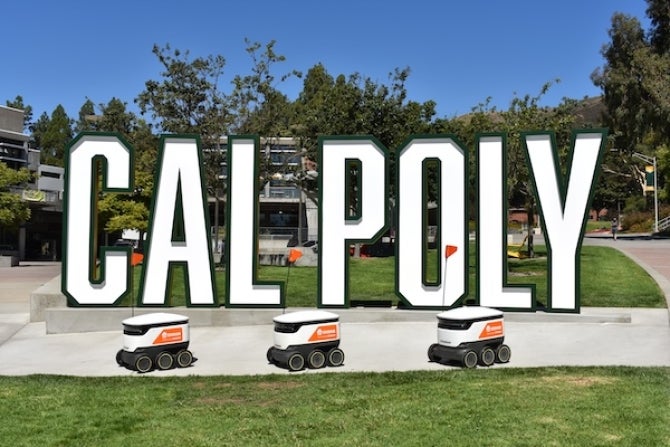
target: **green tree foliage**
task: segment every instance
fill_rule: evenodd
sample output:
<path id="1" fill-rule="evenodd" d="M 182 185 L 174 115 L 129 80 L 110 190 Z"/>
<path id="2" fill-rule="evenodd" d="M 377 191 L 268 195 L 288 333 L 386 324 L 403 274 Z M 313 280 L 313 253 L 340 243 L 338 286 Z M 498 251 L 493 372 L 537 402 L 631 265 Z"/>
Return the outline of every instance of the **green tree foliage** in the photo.
<path id="1" fill-rule="evenodd" d="M 30 218 L 30 210 L 26 202 L 22 200 L 21 195 L 12 189 L 21 187 L 30 180 L 31 176 L 27 169 L 15 170 L 8 167 L 5 162 L 0 162 L 0 227 L 15 227 L 26 221 Z"/>
<path id="2" fill-rule="evenodd" d="M 145 83 L 145 90 L 141 92 L 135 101 L 140 108 L 142 114 L 149 113 L 156 122 L 160 131 L 170 133 L 199 135 L 205 150 L 204 156 L 208 189 L 216 198 L 215 225 L 218 232 L 218 204 L 221 186 L 220 173 L 223 156 L 220 146 L 220 138 L 228 133 L 231 127 L 231 116 L 229 112 L 229 98 L 219 88 L 220 79 L 224 72 L 225 58 L 220 55 L 195 58 L 191 60 L 188 51 L 172 50 L 168 44 L 162 48 L 154 44 L 153 51 L 163 68 L 160 81 L 150 80 Z"/>
<path id="3" fill-rule="evenodd" d="M 394 195 L 394 151 L 399 148 L 410 134 L 427 134 L 432 128 L 436 104 L 432 101 L 421 103 L 407 100 L 406 82 L 410 74 L 409 68 L 396 69 L 389 75 L 390 85 L 379 83 L 358 73 L 353 74 L 347 77 L 342 74 L 334 77 L 329 74 L 323 64 L 317 64 L 308 71 L 304 80 L 303 89 L 295 102 L 295 121 L 291 127 L 294 135 L 306 151 L 305 156 L 315 161 L 319 136 L 336 135 L 370 135 L 375 137 L 392 152 L 391 165 L 391 194 Z M 356 185 L 358 172 L 353 164 L 350 171 L 351 185 Z M 315 187 L 315 182 L 299 180 L 308 189 Z M 357 195 L 353 190 L 350 203 L 354 206 Z"/>
<path id="4" fill-rule="evenodd" d="M 33 137 L 39 149 L 41 149 L 41 163 L 57 166 L 63 166 L 64 162 L 64 153 L 65 149 L 73 137 L 73 132 L 72 128 L 73 122 L 67 115 L 62 105 L 58 105 L 49 118 L 44 113 L 33 128 Z"/>
<path id="5" fill-rule="evenodd" d="M 220 90 L 218 85 L 225 65 L 225 58 L 219 55 L 215 56 L 200 57 L 190 60 L 188 51 L 172 50 L 168 44 L 162 48 L 154 44 L 153 51 L 163 68 L 161 81 L 150 80 L 145 83 L 145 88 L 135 100 L 143 114 L 148 113 L 157 124 L 160 131 L 179 134 L 195 134 L 200 135 L 206 147 L 212 147 L 217 144 L 221 135 L 225 135 L 229 129 L 229 116 L 227 106 L 227 98 Z"/>
<path id="6" fill-rule="evenodd" d="M 75 125 L 75 131 L 78 133 L 86 131 L 93 131 L 96 129 L 95 122 L 96 118 L 95 111 L 95 105 L 91 99 L 87 99 L 80 109 L 78 115 L 78 119 Z"/>
<path id="7" fill-rule="evenodd" d="M 567 99 L 556 107 L 540 107 L 541 100 L 554 83 L 550 82 L 544 84 L 537 95 L 514 96 L 507 110 L 498 110 L 490 105 L 490 98 L 473 109 L 470 114 L 450 120 L 437 120 L 435 127 L 438 132 L 452 134 L 470 151 L 470 188 L 471 194 L 469 198 L 471 218 L 475 218 L 476 206 L 476 160 L 474 152 L 479 134 L 489 132 L 504 133 L 506 137 L 507 165 L 507 194 L 509 208 L 525 208 L 528 218 L 528 244 L 530 255 L 533 256 L 533 238 L 532 227 L 540 223 L 535 221 L 536 207 L 534 189 L 522 141 L 522 133 L 529 131 L 553 131 L 555 138 L 563 175 L 565 175 L 567 156 L 570 150 L 572 133 L 576 126 L 575 121 L 579 102 Z"/>
<path id="8" fill-rule="evenodd" d="M 633 151 L 654 157 L 659 149 L 670 144 L 670 6 L 666 0 L 648 0 L 647 14 L 651 20 L 651 27 L 646 33 L 638 19 L 621 13 L 614 14 L 609 32 L 610 42 L 604 45 L 601 51 L 606 64 L 592 74 L 592 81 L 603 90 L 603 97 L 607 110 L 606 122 L 613 136 L 611 143 L 620 157 L 611 165 L 617 167 L 609 174 L 624 178 L 635 178 L 641 190 L 645 185 L 644 165 L 631 159 Z M 666 176 L 659 176 L 659 185 L 668 184 Z M 659 172 L 665 172 L 669 169 L 664 163 L 659 166 Z"/>
<path id="9" fill-rule="evenodd" d="M 431 128 L 435 114 L 435 102 L 431 101 L 420 103 L 407 100 L 406 82 L 410 74 L 409 68 L 397 69 L 389 75 L 390 85 L 377 83 L 370 78 L 355 73 L 347 77 L 341 74 L 335 78 L 329 74 L 322 64 L 317 64 L 309 70 L 305 78 L 303 88 L 296 102 L 294 133 L 301 141 L 310 154 L 315 153 L 319 135 L 373 135 L 388 148 L 393 150 L 399 147 L 409 134 L 427 133 Z"/>
<path id="10" fill-rule="evenodd" d="M 98 108 L 101 114 L 95 114 L 95 107 L 91 101 L 87 100 L 80 110 L 80 119 L 77 126 L 81 130 L 106 132 L 118 134 L 135 149 L 136 154 L 133 192 L 128 194 L 115 193 L 103 194 L 98 201 L 98 208 L 100 212 L 100 223 L 106 232 L 119 232 L 125 229 L 135 229 L 143 233 L 148 227 L 148 211 L 153 188 L 153 177 L 157 155 L 157 148 L 158 140 L 153 134 L 150 126 L 143 120 L 138 119 L 134 113 L 127 111 L 127 104 L 116 98 L 112 98 L 107 104 L 100 104 Z"/>
<path id="11" fill-rule="evenodd" d="M 119 133 L 125 137 L 130 137 L 135 129 L 136 116 L 132 113 L 126 110 L 126 103 L 116 98 L 112 98 L 106 105 L 101 104 L 100 107 L 102 114 L 100 120 L 96 122 L 97 128 L 102 129 L 107 132 Z"/>
<path id="12" fill-rule="evenodd" d="M 245 38 L 246 51 L 252 61 L 251 72 L 245 75 L 236 75 L 232 80 L 233 88 L 229 98 L 233 118 L 232 131 L 239 134 L 254 134 L 262 136 L 266 151 L 266 156 L 260 159 L 260 187 L 262 188 L 270 182 L 277 184 L 284 184 L 288 181 L 282 177 L 281 181 L 273 177 L 278 173 L 285 174 L 289 169 L 289 161 L 294 158 L 290 156 L 284 160 L 283 166 L 270 156 L 272 147 L 276 145 L 279 137 L 290 135 L 290 126 L 294 119 L 294 107 L 290 100 L 279 89 L 279 85 L 284 82 L 292 76 L 301 77 L 301 73 L 295 70 L 279 75 L 275 74 L 277 65 L 286 61 L 285 57 L 275 51 L 275 41 L 273 40 L 264 45 L 259 42 L 252 42 Z M 299 186 L 305 186 L 300 181 Z"/>
<path id="13" fill-rule="evenodd" d="M 135 148 L 134 190 L 128 194 L 106 194 L 100 202 L 100 210 L 106 212 L 105 231 L 112 232 L 119 232 L 125 229 L 135 229 L 140 232 L 141 240 L 148 227 L 149 210 L 154 187 L 154 179 L 157 157 L 158 137 L 153 134 L 151 127 L 143 120 L 133 118 L 132 132 L 127 136 L 127 141 Z"/>
<path id="14" fill-rule="evenodd" d="M 291 102 L 278 88 L 280 84 L 284 82 L 292 76 L 301 77 L 301 73 L 295 70 L 288 72 L 277 77 L 274 72 L 276 65 L 285 61 L 285 56 L 278 54 L 275 50 L 276 41 L 272 40 L 265 45 L 245 39 L 246 50 L 252 61 L 251 73 L 247 75 L 236 75 L 233 80 L 233 90 L 230 96 L 230 105 L 235 117 L 232 129 L 238 134 L 258 134 L 269 138 L 289 135 L 289 129 L 293 115 Z"/>
<path id="15" fill-rule="evenodd" d="M 42 147 L 42 137 L 46 134 L 49 124 L 50 120 L 49 115 L 44 111 L 40 116 L 37 121 L 33 122 L 30 126 L 31 135 L 31 139 L 30 143 L 31 147 L 38 149 Z"/>
<path id="16" fill-rule="evenodd" d="M 651 21 L 651 27 L 649 35 L 650 43 L 656 54 L 666 54 L 670 53 L 670 3 L 664 0 L 647 0 L 648 6 L 646 12 Z"/>

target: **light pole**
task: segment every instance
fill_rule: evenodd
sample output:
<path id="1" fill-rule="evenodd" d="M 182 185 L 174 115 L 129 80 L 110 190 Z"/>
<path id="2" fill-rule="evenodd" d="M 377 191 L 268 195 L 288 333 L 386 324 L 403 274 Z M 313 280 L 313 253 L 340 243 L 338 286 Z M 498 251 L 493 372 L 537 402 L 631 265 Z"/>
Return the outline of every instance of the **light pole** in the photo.
<path id="1" fill-rule="evenodd" d="M 315 181 L 318 177 L 318 172 L 311 170 L 303 170 L 298 172 L 293 176 L 297 181 L 298 186 L 299 190 L 299 200 L 298 223 L 298 244 L 301 245 L 303 241 L 303 226 L 304 228 L 303 214 L 305 207 L 305 201 L 306 195 L 304 191 L 304 183 L 306 180 L 311 181 Z"/>
<path id="2" fill-rule="evenodd" d="M 640 159 L 647 163 L 652 163 L 653 167 L 653 173 L 654 195 L 654 207 L 655 211 L 654 226 L 654 233 L 658 233 L 659 230 L 658 225 L 659 220 L 658 217 L 658 202 L 657 179 L 657 172 L 656 157 L 651 157 L 640 153 L 634 152 L 632 156 Z"/>

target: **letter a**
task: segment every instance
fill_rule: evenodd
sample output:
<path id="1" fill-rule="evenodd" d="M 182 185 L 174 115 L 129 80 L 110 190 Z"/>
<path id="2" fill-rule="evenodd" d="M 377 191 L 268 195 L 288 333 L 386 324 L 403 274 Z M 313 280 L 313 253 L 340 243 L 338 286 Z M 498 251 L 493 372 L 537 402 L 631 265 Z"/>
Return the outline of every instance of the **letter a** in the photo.
<path id="1" fill-rule="evenodd" d="M 155 183 L 154 200 L 147 241 L 148 251 L 145 260 L 140 295 L 141 305 L 164 305 L 168 298 L 171 281 L 170 270 L 178 265 L 184 266 L 186 278 L 185 285 L 188 305 L 215 305 L 215 290 L 210 245 L 208 217 L 202 172 L 200 151 L 196 140 L 192 138 L 164 136 L 162 148 L 159 157 L 159 170 Z M 184 233 L 175 238 L 175 217 L 183 222 L 180 229 Z"/>

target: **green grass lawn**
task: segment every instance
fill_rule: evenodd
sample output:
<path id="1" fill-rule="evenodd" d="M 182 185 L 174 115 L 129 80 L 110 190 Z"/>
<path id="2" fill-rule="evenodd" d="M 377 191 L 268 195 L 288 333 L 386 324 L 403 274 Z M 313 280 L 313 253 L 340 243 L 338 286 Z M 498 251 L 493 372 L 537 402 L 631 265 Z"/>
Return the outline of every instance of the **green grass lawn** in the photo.
<path id="1" fill-rule="evenodd" d="M 670 368 L 618 368 L 567 368 L 451 370 L 396 373 L 334 373 L 230 377 L 137 377 L 87 378 L 52 376 L 0 377 L 0 444 L 13 447 L 30 446 L 146 446 L 531 446 L 670 446 Z"/>
<path id="2" fill-rule="evenodd" d="M 653 279 L 639 266 L 617 250 L 609 247 L 583 246 L 581 254 L 581 307 L 642 307 L 661 308 L 667 305 L 664 295 Z M 390 300 L 396 305 L 399 301 L 395 294 L 395 261 L 393 257 L 383 258 L 350 258 L 349 300 Z M 317 283 L 317 267 L 295 267 L 259 266 L 258 279 L 270 281 L 288 281 L 286 289 L 286 303 L 288 307 L 316 307 Z M 537 257 L 532 259 L 509 259 L 508 280 L 510 284 L 535 284 L 538 301 L 545 305 L 547 301 L 547 265 L 546 250 L 544 246 L 535 246 Z M 185 304 L 182 269 L 176 269 L 174 276 L 171 305 L 177 306 Z M 473 245 L 469 252 L 469 297 L 473 299 L 476 295 L 476 255 Z M 225 271 L 218 269 L 216 275 L 219 302 L 224 303 L 225 283 Z M 436 272 L 434 266 L 438 255 L 433 250 L 429 257 L 428 272 Z M 141 266 L 135 268 L 135 295 L 139 284 Z M 122 304 L 129 305 L 131 300 L 127 297 Z"/>
<path id="3" fill-rule="evenodd" d="M 640 267 L 620 252 L 612 248 L 606 247 L 583 246 L 581 256 L 581 305 L 588 307 L 666 307 L 665 297 L 655 281 Z M 350 299 L 365 300 L 391 300 L 397 304 L 398 298 L 394 295 L 395 276 L 394 258 L 350 258 Z M 535 284 L 538 302 L 546 303 L 547 291 L 547 265 L 546 250 L 544 246 L 536 246 L 537 259 L 510 259 L 508 263 L 509 269 L 508 278 L 509 284 Z M 316 305 L 317 281 L 317 272 L 315 267 L 291 267 L 289 274 L 289 280 L 287 290 L 287 304 L 291 307 Z M 287 280 L 287 267 L 261 266 L 258 277 L 267 280 Z M 473 246 L 469 253 L 469 297 L 476 296 L 476 254 Z M 429 261 L 434 263 L 437 259 L 435 254 Z M 434 271 L 430 263 L 427 271 Z"/>
<path id="4" fill-rule="evenodd" d="M 489 368 L 377 373 L 307 373 L 255 376 L 120 377 L 92 378 L 53 376 L 0 377 L 0 445 L 23 446 L 285 446 L 670 446 L 670 367 L 563 367 L 559 368 Z M 665 307 L 665 300 L 659 288 L 645 271 L 613 248 L 584 246 L 581 258 L 581 306 Z M 394 258 L 350 259 L 350 299 L 387 299 L 397 302 L 394 292 Z M 316 306 L 316 267 L 260 267 L 260 279 L 288 282 L 287 304 L 291 306 Z M 540 258 L 509 261 L 510 283 L 536 283 L 539 301 L 546 299 L 546 259 L 543 247 L 536 247 Z M 183 272 L 176 271 L 171 305 L 184 304 Z M 470 251 L 470 297 L 476 293 L 474 249 Z M 217 271 L 218 292 L 224 292 L 224 271 Z M 428 261 L 435 264 L 437 253 Z M 142 269 L 134 270 L 137 279 Z"/>

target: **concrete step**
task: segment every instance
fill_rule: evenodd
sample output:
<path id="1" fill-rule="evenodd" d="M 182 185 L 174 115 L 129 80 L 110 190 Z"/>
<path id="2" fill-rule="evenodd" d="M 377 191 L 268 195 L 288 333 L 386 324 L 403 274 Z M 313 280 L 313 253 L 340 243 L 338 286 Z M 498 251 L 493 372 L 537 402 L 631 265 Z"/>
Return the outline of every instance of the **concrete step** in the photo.
<path id="1" fill-rule="evenodd" d="M 305 310 L 307 308 L 268 309 L 190 308 L 185 307 L 159 308 L 142 307 L 138 308 L 121 307 L 117 308 L 48 308 L 44 310 L 47 334 L 108 331 L 121 330 L 123 320 L 138 315 L 155 312 L 171 312 L 189 317 L 189 324 L 194 327 L 238 326 L 271 325 L 274 317 L 283 313 Z M 631 323 L 631 314 L 625 310 L 600 309 L 583 309 L 581 314 L 568 314 L 537 312 L 505 312 L 505 321 L 536 323 L 540 322 L 557 323 L 570 323 L 574 322 L 602 324 L 607 323 Z M 341 323 L 383 323 L 406 322 L 436 322 L 437 310 L 407 310 L 393 308 L 367 308 L 327 309 L 339 315 Z"/>

